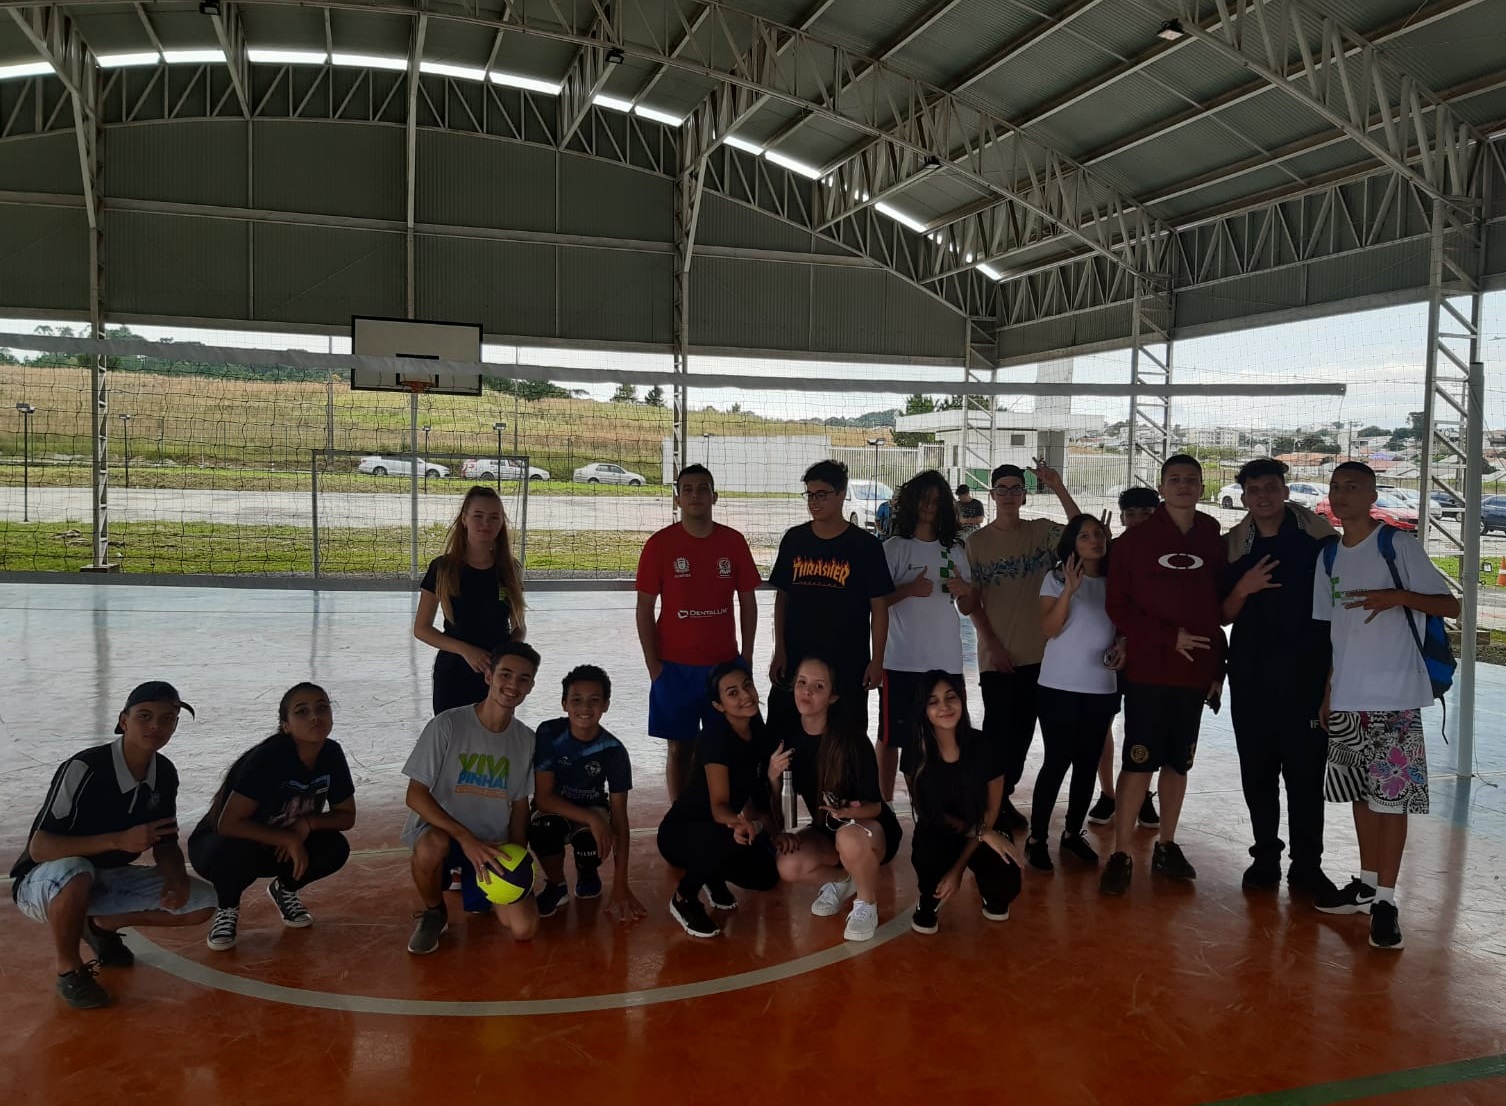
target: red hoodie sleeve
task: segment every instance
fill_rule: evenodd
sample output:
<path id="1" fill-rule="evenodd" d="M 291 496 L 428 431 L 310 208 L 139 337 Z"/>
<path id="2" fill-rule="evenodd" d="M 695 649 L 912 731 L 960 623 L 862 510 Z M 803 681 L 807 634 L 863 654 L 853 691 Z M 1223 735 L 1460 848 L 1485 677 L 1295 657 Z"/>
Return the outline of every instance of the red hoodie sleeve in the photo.
<path id="1" fill-rule="evenodd" d="M 1136 598 L 1136 586 L 1139 577 L 1143 543 L 1125 543 L 1122 538 L 1115 548 L 1116 559 L 1112 562 L 1107 582 L 1106 607 L 1109 616 L 1119 631 L 1128 641 L 1131 654 L 1139 647 L 1165 650 L 1174 648 L 1179 627 L 1146 609 Z"/>

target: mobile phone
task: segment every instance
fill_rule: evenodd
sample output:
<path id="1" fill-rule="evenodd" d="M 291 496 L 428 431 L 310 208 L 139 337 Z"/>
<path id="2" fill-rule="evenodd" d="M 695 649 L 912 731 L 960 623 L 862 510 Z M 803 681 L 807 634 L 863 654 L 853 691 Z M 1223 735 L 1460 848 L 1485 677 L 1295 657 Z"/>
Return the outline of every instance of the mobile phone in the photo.
<path id="1" fill-rule="evenodd" d="M 830 808 L 836 809 L 840 808 L 841 804 L 838 798 L 834 793 L 828 791 L 822 793 L 823 804 Z"/>

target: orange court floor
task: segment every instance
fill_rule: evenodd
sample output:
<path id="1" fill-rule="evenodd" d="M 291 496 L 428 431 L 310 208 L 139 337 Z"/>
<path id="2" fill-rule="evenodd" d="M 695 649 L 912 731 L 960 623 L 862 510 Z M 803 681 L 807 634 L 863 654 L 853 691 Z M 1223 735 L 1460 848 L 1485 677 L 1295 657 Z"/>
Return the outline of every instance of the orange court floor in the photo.
<path id="1" fill-rule="evenodd" d="M 665 912 L 675 878 L 657 855 L 652 834 L 664 806 L 661 750 L 644 735 L 647 681 L 635 643 L 631 592 L 541 592 L 533 597 L 529 633 L 545 662 L 521 717 L 535 723 L 556 712 L 560 677 L 574 663 L 602 663 L 617 682 L 606 723 L 628 746 L 634 761 L 632 884 L 650 915 L 626 928 L 605 918 L 605 900 L 572 901 L 528 943 L 515 943 L 492 917 L 464 915 L 451 897 L 451 931 L 431 957 L 405 950 L 415 902 L 399 837 L 403 762 L 428 714 L 428 651 L 409 636 L 413 596 L 399 592 L 0 584 L 0 843 L 14 858 L 58 760 L 107 738 L 127 691 L 145 678 L 170 678 L 194 707 L 166 751 L 182 775 L 180 818 L 186 835 L 236 753 L 273 729 L 277 699 L 290 684 L 310 677 L 328 688 L 359 792 L 353 858 L 341 873 L 303 893 L 316 925 L 284 930 L 260 886 L 247 893 L 237 948 L 211 953 L 200 929 L 131 932 L 137 966 L 101 973 L 116 1002 L 104 1011 L 69 1011 L 56 996 L 45 932 L 2 902 L 0 1103 L 408 1103 L 450 1099 L 718 1103 L 736 1100 L 958 1101 L 1173 1106 L 1213 1103 L 1506 1104 L 1505 773 L 1506 674 L 1480 669 L 1478 777 L 1458 780 L 1436 711 L 1428 711 L 1434 813 L 1414 819 L 1399 895 L 1406 950 L 1389 954 L 1369 948 L 1367 917 L 1326 917 L 1286 894 L 1241 891 L 1249 833 L 1227 715 L 1207 715 L 1179 839 L 1200 875 L 1192 885 L 1151 879 L 1151 831 L 1137 831 L 1135 886 L 1123 900 L 1101 897 L 1093 871 L 1059 864 L 1054 875 L 1028 871 L 1008 922 L 985 921 L 971 883 L 941 913 L 941 933 L 925 938 L 908 929 L 916 890 L 906 844 L 883 878 L 878 936 L 864 945 L 842 941 L 842 919 L 810 916 L 813 887 L 746 893 L 715 940 L 688 938 Z M 1347 809 L 1329 807 L 1326 868 L 1340 883 L 1359 866 Z M 1016 799 L 1026 806 L 1038 747 Z M 1107 829 L 1089 829 L 1101 853 L 1111 851 Z"/>

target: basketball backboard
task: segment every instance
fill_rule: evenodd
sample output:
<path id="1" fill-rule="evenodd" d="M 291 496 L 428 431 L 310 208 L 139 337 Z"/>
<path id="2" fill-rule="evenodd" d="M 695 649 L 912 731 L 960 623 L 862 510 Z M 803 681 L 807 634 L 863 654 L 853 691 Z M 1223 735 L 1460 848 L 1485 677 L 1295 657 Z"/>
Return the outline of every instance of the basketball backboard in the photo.
<path id="1" fill-rule="evenodd" d="M 366 356 L 395 357 L 472 363 L 481 361 L 482 327 L 478 324 L 463 324 L 362 316 L 352 316 L 352 354 Z M 352 367 L 351 387 L 356 390 L 409 391 L 416 386 L 429 393 L 480 395 L 482 391 L 481 373 L 462 373 L 417 363 L 401 370 Z"/>

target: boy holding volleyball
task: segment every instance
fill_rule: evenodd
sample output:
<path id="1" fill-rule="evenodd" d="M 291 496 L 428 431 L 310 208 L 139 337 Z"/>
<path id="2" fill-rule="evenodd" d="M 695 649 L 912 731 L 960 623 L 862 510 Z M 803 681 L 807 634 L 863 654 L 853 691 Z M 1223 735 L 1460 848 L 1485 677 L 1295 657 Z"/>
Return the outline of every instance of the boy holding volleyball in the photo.
<path id="1" fill-rule="evenodd" d="M 411 873 L 423 904 L 407 949 L 414 954 L 433 953 L 449 925 L 442 890 L 449 871 L 461 868 L 463 902 L 467 911 L 486 912 L 492 908 L 476 881 L 502 879 L 505 873 L 498 854 L 504 844 L 526 847 L 535 732 L 515 718 L 515 711 L 532 689 L 540 658 L 531 645 L 507 641 L 492 653 L 486 679 L 489 694 L 479 703 L 443 711 L 428 723 L 402 771 L 409 779 L 405 802 L 411 811 L 401 838 L 412 850 Z M 538 905 L 530 892 L 496 910 L 499 918 L 516 940 L 530 940 L 538 927 Z"/>

